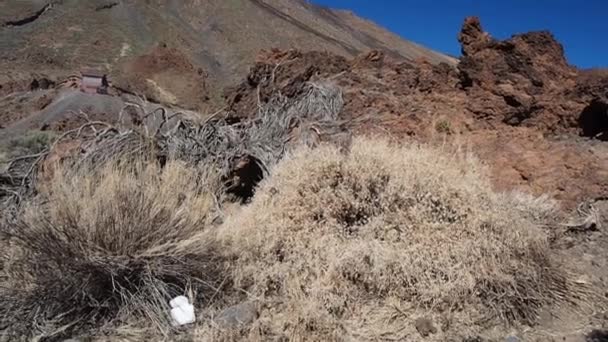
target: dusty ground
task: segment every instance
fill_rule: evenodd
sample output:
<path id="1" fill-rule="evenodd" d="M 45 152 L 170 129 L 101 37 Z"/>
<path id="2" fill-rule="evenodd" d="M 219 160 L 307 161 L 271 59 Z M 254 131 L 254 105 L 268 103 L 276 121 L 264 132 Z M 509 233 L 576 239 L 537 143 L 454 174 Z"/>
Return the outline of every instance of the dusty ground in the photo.
<path id="1" fill-rule="evenodd" d="M 110 95 L 96 94 L 86 94 L 68 87 L 69 88 L 61 88 L 14 93 L 0 100 L 0 105 L 4 105 L 5 116 L 0 129 L 0 143 L 18 137 L 31 130 L 44 130 L 61 132 L 77 128 L 88 121 L 99 121 L 116 123 L 120 119 L 122 123 L 127 125 L 136 124 L 144 119 L 145 114 L 160 108 L 164 108 L 171 115 L 177 112 L 183 113 L 178 117 L 185 118 L 199 117 L 200 113 L 177 107 L 160 105 L 156 103 L 143 101 L 139 98 L 126 93 Z M 156 127 L 157 123 L 150 120 L 158 120 L 157 116 L 150 116 L 145 120 L 150 127 Z"/>
<path id="2" fill-rule="evenodd" d="M 172 105 L 178 105 L 184 108 L 193 109 L 203 112 L 208 108 L 212 93 L 209 89 L 208 80 L 209 75 L 200 67 L 195 67 L 185 54 L 176 49 L 161 45 L 154 48 L 148 53 L 125 61 L 121 64 L 112 81 L 114 87 L 130 93 L 145 95 L 150 101 Z"/>

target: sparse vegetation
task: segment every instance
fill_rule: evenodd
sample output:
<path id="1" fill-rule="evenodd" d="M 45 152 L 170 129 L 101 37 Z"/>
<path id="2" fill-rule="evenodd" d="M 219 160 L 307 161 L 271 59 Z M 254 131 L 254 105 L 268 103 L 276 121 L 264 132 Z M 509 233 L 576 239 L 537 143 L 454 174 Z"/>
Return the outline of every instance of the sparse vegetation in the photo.
<path id="1" fill-rule="evenodd" d="M 141 330 L 126 329 L 131 334 L 167 334 L 171 329 L 168 318 L 168 299 L 179 294 L 190 295 L 205 318 L 192 333 L 199 340 L 346 340 L 374 340 L 381 336 L 397 339 L 417 340 L 415 321 L 422 317 L 447 325 L 432 336 L 438 341 L 457 333 L 476 333 L 486 325 L 523 323 L 532 324 L 542 306 L 584 299 L 584 288 L 574 286 L 568 270 L 552 257 L 542 223 L 550 222 L 556 206 L 550 199 L 514 194 L 494 194 L 480 165 L 473 158 L 428 147 L 392 145 L 380 139 L 357 138 L 349 153 L 329 144 L 314 148 L 301 146 L 272 168 L 249 205 L 225 215 L 221 210 L 223 185 L 217 173 L 172 160 L 162 168 L 154 163 L 107 163 L 95 170 L 60 168 L 51 182 L 39 185 L 38 195 L 29 201 L 15 225 L 4 229 L 3 278 L 0 289 L 0 318 L 11 337 L 26 336 L 52 340 L 78 334 L 123 333 L 115 326 L 137 322 Z M 250 297 L 260 303 L 260 317 L 242 330 L 226 329 L 209 322 L 222 308 Z M 211 223 L 223 214 L 226 220 L 220 227 Z"/>
<path id="2" fill-rule="evenodd" d="M 11 139 L 0 146 L 0 162 L 8 160 L 12 158 L 24 155 L 40 153 L 51 144 L 56 137 L 55 133 L 48 131 L 35 131 L 29 131 L 22 136 Z"/>
<path id="3" fill-rule="evenodd" d="M 447 119 L 441 119 L 435 123 L 435 130 L 439 133 L 445 134 L 449 134 L 453 133 L 452 127 L 450 123 Z"/>

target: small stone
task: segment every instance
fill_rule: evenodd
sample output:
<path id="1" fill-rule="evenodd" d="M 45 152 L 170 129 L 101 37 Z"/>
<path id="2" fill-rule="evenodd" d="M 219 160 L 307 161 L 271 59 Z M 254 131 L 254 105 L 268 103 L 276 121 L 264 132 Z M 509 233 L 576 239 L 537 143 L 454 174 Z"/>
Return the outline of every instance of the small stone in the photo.
<path id="1" fill-rule="evenodd" d="M 253 322 L 257 318 L 258 314 L 257 308 L 253 302 L 246 302 L 230 307 L 222 311 L 214 320 L 214 322 L 223 328 L 237 328 L 240 326 L 247 325 Z"/>
<path id="2" fill-rule="evenodd" d="M 522 341 L 516 336 L 512 335 L 510 336 L 509 336 L 505 338 L 505 342 L 518 342 Z"/>
<path id="3" fill-rule="evenodd" d="M 415 326 L 417 330 L 420 334 L 421 336 L 426 337 L 430 335 L 430 334 L 434 334 L 437 333 L 437 330 L 430 319 L 423 317 L 419 318 L 415 321 Z"/>

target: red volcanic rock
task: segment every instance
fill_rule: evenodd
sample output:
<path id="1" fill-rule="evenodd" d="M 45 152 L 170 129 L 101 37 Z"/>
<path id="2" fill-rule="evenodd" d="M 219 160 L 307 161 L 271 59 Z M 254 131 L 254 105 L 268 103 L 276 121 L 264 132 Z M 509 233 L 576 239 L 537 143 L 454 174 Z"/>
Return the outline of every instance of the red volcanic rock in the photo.
<path id="1" fill-rule="evenodd" d="M 464 24 L 458 37 L 458 39 L 461 44 L 462 52 L 463 56 L 467 56 L 471 55 L 484 48 L 491 40 L 489 34 L 483 31 L 480 21 L 478 17 L 469 17 L 465 19 Z"/>
<path id="2" fill-rule="evenodd" d="M 246 116 L 256 112 L 258 100 L 264 102 L 276 90 L 289 97 L 297 96 L 305 83 L 330 80 L 342 88 L 345 106 L 340 116 L 359 134 L 388 134 L 396 140 L 411 139 L 428 142 L 453 138 L 465 143 L 490 166 L 493 183 L 499 191 L 517 189 L 537 194 L 547 193 L 562 201 L 565 207 L 571 207 L 588 198 L 608 197 L 608 144 L 601 141 L 608 138 L 608 71 L 581 72 L 568 64 L 561 45 L 549 32 L 535 32 L 517 35 L 503 41 L 496 40 L 483 30 L 478 18 L 467 18 L 459 37 L 462 47 L 463 55 L 457 68 L 444 64 L 431 64 L 424 61 L 399 61 L 374 50 L 350 60 L 328 53 L 272 50 L 263 52 L 242 83 L 226 91 L 228 105 L 236 116 Z"/>

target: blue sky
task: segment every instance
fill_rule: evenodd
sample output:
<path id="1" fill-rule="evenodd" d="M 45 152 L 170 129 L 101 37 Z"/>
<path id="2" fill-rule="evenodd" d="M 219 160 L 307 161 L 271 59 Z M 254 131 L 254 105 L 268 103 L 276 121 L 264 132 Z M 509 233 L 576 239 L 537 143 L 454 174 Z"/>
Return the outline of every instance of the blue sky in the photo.
<path id="1" fill-rule="evenodd" d="M 334 8 L 350 9 L 360 16 L 374 21 L 407 39 L 445 53 L 460 56 L 460 47 L 457 41 L 457 35 L 464 18 L 469 15 L 479 16 L 483 26 L 493 37 L 503 39 L 515 34 L 535 30 L 550 30 L 564 46 L 569 62 L 581 68 L 600 67 L 608 67 L 608 0 L 441 0 L 313 0 L 312 2 Z"/>

